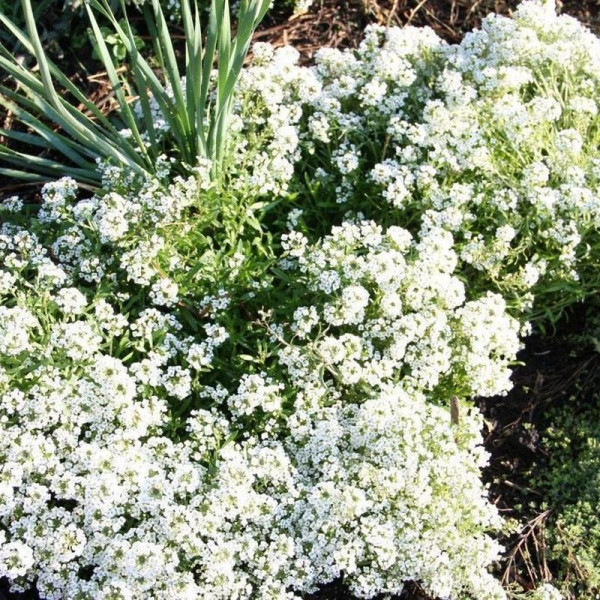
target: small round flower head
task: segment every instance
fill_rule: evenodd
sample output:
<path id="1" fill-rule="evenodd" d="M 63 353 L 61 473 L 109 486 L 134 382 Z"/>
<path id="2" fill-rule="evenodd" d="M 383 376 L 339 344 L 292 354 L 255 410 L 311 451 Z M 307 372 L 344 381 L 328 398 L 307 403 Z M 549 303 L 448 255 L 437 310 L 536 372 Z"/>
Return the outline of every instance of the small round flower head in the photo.
<path id="1" fill-rule="evenodd" d="M 181 400 L 190 395 L 192 379 L 189 371 L 179 366 L 170 366 L 167 369 L 162 379 L 162 383 L 169 395 L 177 399 Z"/>
<path id="2" fill-rule="evenodd" d="M 102 339 L 92 328 L 86 321 L 76 321 L 71 323 L 58 323 L 52 327 L 50 339 L 52 347 L 63 352 L 71 359 L 77 361 L 85 360 L 89 358 L 98 351 Z"/>
<path id="3" fill-rule="evenodd" d="M 150 296 L 154 304 L 160 306 L 165 306 L 169 307 L 174 305 L 177 302 L 179 289 L 177 284 L 173 281 L 167 278 L 160 278 L 151 286 Z"/>
<path id="4" fill-rule="evenodd" d="M 30 570 L 34 563 L 34 557 L 32 549 L 25 544 L 19 541 L 0 544 L 0 576 L 14 579 L 26 575 Z"/>
<path id="5" fill-rule="evenodd" d="M 17 276 L 10 272 L 0 269 L 0 297 L 8 294 L 12 292 L 15 286 L 17 280 Z"/>
<path id="6" fill-rule="evenodd" d="M 29 311 L 25 308 L 17 307 L 8 308 L 0 305 L 0 355 L 16 356 L 31 349 L 31 335 L 32 331 L 39 327 L 38 319 Z"/>
<path id="7" fill-rule="evenodd" d="M 18 196 L 13 196 L 8 198 L 3 199 L 0 202 L 0 213 L 5 212 L 20 213 L 23 208 L 23 202 Z"/>
<path id="8" fill-rule="evenodd" d="M 70 203 L 74 200 L 78 189 L 77 184 L 74 179 L 66 177 L 55 182 L 51 182 L 44 185 L 42 189 L 42 207 L 39 213 L 39 217 L 42 222 L 52 222 L 62 220 L 68 213 L 70 207 Z"/>
<path id="9" fill-rule="evenodd" d="M 72 288 L 63 288 L 58 291 L 54 297 L 54 301 L 60 308 L 63 313 L 67 316 L 72 316 L 80 315 L 85 309 L 87 305 L 87 300 L 84 294 L 83 294 L 76 288 L 70 287 Z"/>
<path id="10" fill-rule="evenodd" d="M 255 375 L 245 375 L 240 382 L 237 392 L 229 397 L 228 404 L 234 415 L 250 415 L 255 410 L 260 409 L 266 412 L 273 412 L 281 409 L 282 399 L 280 392 L 283 388 L 282 384 L 275 383 L 263 373 Z"/>

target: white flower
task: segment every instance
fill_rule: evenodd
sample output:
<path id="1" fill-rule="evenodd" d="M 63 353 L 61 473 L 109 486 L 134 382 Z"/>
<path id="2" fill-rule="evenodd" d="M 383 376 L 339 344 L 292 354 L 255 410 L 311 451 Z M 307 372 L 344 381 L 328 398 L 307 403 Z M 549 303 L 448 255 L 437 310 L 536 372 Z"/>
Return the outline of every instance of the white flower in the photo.
<path id="1" fill-rule="evenodd" d="M 71 323 L 57 323 L 52 327 L 50 339 L 51 345 L 53 349 L 63 351 L 67 356 L 73 360 L 78 361 L 89 359 L 98 351 L 102 338 L 97 334 L 94 331 L 88 323 L 83 321 L 76 321 Z"/>
<path id="2" fill-rule="evenodd" d="M 549 583 L 543 583 L 534 590 L 527 595 L 528 600 L 562 600 L 563 596 L 558 589 Z"/>
<path id="3" fill-rule="evenodd" d="M 300 337 L 302 338 L 307 336 L 318 322 L 319 318 L 315 307 L 301 307 L 295 310 L 293 317 L 293 322 L 291 326 L 292 330 Z"/>
<path id="4" fill-rule="evenodd" d="M 72 288 L 62 288 L 55 295 L 54 300 L 65 315 L 79 315 L 84 312 L 84 311 L 87 306 L 87 300 L 84 294 L 83 294 L 76 288 L 70 287 Z"/>
<path id="5" fill-rule="evenodd" d="M 8 294 L 12 292 L 16 281 L 17 281 L 17 276 L 10 272 L 6 271 L 0 269 L 0 297 Z"/>
<path id="6" fill-rule="evenodd" d="M 31 332 L 40 326 L 37 318 L 30 312 L 26 309 L 19 307 L 8 308 L 0 305 L 0 355 L 3 354 L 10 356 L 15 356 L 27 351 L 31 348 Z"/>
<path id="7" fill-rule="evenodd" d="M 236 394 L 232 395 L 228 398 L 228 404 L 230 408 L 235 415 L 249 415 L 257 409 L 261 409 L 266 412 L 273 412 L 281 409 L 282 399 L 280 392 L 283 388 L 282 384 L 275 383 L 263 373 L 254 375 L 244 375 L 240 381 Z"/>
<path id="8" fill-rule="evenodd" d="M 20 213 L 23 208 L 23 202 L 20 198 L 16 196 L 5 198 L 0 201 L 0 212 L 6 211 L 4 212 Z"/>
<path id="9" fill-rule="evenodd" d="M 211 346 L 205 342 L 200 344 L 192 344 L 189 349 L 187 356 L 187 360 L 190 366 L 197 370 L 200 370 L 211 365 L 213 357 L 213 351 Z"/>
<path id="10" fill-rule="evenodd" d="M 100 328 L 106 331 L 107 335 L 112 336 L 119 335 L 128 325 L 128 321 L 126 317 L 120 314 L 117 314 L 112 306 L 105 300 L 102 299 L 94 303 L 94 314 L 96 322 Z"/>
<path id="11" fill-rule="evenodd" d="M 574 129 L 566 129 L 559 132 L 558 131 L 556 143 L 558 152 L 561 153 L 571 154 L 575 155 L 580 153 L 583 146 L 583 140 L 580 133 Z"/>
<path id="12" fill-rule="evenodd" d="M 178 300 L 179 287 L 175 282 L 170 279 L 165 277 L 161 277 L 151 286 L 150 296 L 154 304 L 160 306 L 165 306 L 169 307 L 174 305 Z"/>
<path id="13" fill-rule="evenodd" d="M 59 287 L 68 281 L 68 277 L 64 270 L 64 269 L 50 261 L 46 261 L 38 266 L 38 276 L 40 283 L 55 287 Z"/>
<path id="14" fill-rule="evenodd" d="M 42 190 L 42 205 L 38 217 L 42 223 L 47 223 L 62 220 L 68 213 L 68 204 L 75 199 L 78 187 L 74 179 L 65 177 L 56 181 L 45 184 Z"/>
<path id="15" fill-rule="evenodd" d="M 27 574 L 33 566 L 35 561 L 32 549 L 27 545 L 19 541 L 4 543 L 0 545 L 0 576 L 13 579 Z"/>
<path id="16" fill-rule="evenodd" d="M 189 371 L 179 366 L 170 366 L 167 369 L 165 374 L 162 379 L 162 383 L 169 395 L 181 400 L 190 395 L 192 379 Z"/>
<path id="17" fill-rule="evenodd" d="M 282 236 L 282 247 L 290 256 L 295 257 L 301 256 L 308 241 L 306 237 L 301 232 L 293 231 Z"/>

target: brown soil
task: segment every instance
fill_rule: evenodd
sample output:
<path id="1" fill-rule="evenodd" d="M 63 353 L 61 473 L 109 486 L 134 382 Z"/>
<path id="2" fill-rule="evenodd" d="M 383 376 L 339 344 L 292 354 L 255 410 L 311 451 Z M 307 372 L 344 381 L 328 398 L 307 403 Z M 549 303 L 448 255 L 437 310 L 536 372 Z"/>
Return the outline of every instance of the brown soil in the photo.
<path id="1" fill-rule="evenodd" d="M 585 307 L 580 306 L 568 316 L 556 334 L 551 337 L 532 337 L 518 358 L 525 364 L 516 368 L 513 375 L 514 388 L 508 396 L 481 400 L 479 405 L 490 427 L 484 444 L 491 455 L 490 466 L 483 475 L 490 485 L 490 497 L 505 517 L 514 519 L 522 525 L 520 532 L 502 541 L 507 550 L 500 572 L 504 583 L 520 585 L 525 591 L 544 581 L 552 581 L 557 569 L 548 555 L 544 531 L 546 520 L 552 517 L 554 506 L 543 510 L 537 507 L 545 498 L 544 489 L 531 489 L 531 474 L 544 467 L 549 457 L 542 444 L 555 410 L 570 406 L 574 414 L 596 397 L 600 378 L 600 355 L 591 343 L 582 343 L 572 336 L 585 332 Z"/>

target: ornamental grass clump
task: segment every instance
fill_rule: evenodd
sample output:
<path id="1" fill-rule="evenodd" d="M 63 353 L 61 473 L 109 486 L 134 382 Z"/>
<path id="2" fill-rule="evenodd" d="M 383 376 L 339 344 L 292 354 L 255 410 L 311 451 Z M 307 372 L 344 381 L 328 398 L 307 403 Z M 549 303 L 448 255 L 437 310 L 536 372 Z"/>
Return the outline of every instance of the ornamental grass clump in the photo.
<path id="1" fill-rule="evenodd" d="M 144 10 L 147 26 L 154 41 L 155 59 L 159 64 L 158 75 L 148 60 L 140 55 L 136 43 L 136 37 L 127 18 L 118 20 L 108 0 L 86 0 L 85 6 L 100 58 L 108 76 L 118 105 L 115 117 L 105 115 L 84 95 L 46 54 L 37 31 L 31 0 L 22 0 L 26 31 L 21 30 L 5 15 L 0 12 L 0 22 L 35 60 L 39 70 L 39 76 L 22 64 L 8 48 L 0 44 L 0 68 L 6 76 L 0 87 L 0 100 L 4 109 L 26 128 L 26 132 L 2 129 L 3 137 L 36 147 L 49 148 L 64 158 L 60 161 L 29 154 L 5 145 L 0 146 L 1 174 L 27 179 L 42 180 L 67 174 L 86 184 L 99 185 L 99 175 L 96 160 L 107 160 L 140 173 L 156 174 L 158 157 L 165 152 L 177 159 L 183 173 L 190 173 L 199 159 L 210 159 L 215 179 L 226 151 L 226 139 L 236 83 L 249 47 L 252 34 L 268 10 L 269 0 L 244 0 L 240 2 L 236 36 L 231 35 L 229 0 L 212 0 L 207 31 L 204 38 L 197 2 L 186 0 L 181 6 L 185 37 L 184 65 L 180 66 L 160 1 L 154 0 Z M 99 24 L 99 19 L 108 24 L 127 51 L 128 59 L 124 73 L 116 68 Z M 159 134 L 149 102 L 149 92 L 158 104 L 171 136 L 166 144 Z M 139 117 L 135 114 L 131 101 L 138 97 Z M 124 0 L 120 2 L 125 15 Z"/>

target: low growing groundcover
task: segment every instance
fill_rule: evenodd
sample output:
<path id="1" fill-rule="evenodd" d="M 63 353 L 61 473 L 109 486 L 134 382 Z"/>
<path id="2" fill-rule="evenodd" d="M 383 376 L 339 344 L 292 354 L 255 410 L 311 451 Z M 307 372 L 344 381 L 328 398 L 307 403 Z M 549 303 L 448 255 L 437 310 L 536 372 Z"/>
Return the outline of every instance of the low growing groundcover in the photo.
<path id="1" fill-rule="evenodd" d="M 228 2 L 147 3 L 140 10 L 104 0 L 84 2 L 95 51 L 115 92 L 112 112 L 102 111 L 73 84 L 43 46 L 30 0 L 22 0 L 23 12 L 5 9 L 0 19 L 20 54 L 0 45 L 1 103 L 6 115 L 0 161 L 3 176 L 39 182 L 39 194 L 6 195 L 0 206 L 0 573 L 13 594 L 34 590 L 43 599 L 293 599 L 336 591 L 358 599 L 412 594 L 452 600 L 595 598 L 600 570 L 597 524 L 597 395 L 586 393 L 590 407 L 546 407 L 544 434 L 518 483 L 529 506 L 508 520 L 494 480 L 491 496 L 483 432 L 494 427 L 493 399 L 516 398 L 514 368 L 540 338 L 585 308 L 591 315 L 581 347 L 594 349 L 594 317 L 600 280 L 600 40 L 570 16 L 559 16 L 550 1 L 528 0 L 510 18 L 492 14 L 458 43 L 450 45 L 429 28 L 368 26 L 357 49 L 320 48 L 312 66 L 300 66 L 297 50 L 257 42 L 246 62 L 253 31 L 268 12 L 268 0 L 241 0 L 231 29 Z M 505 546 L 524 524 L 517 519 L 547 513 L 550 520 L 545 568 L 535 573 L 526 559 L 504 579 L 501 566 L 518 555 Z M 156 40 L 152 50 L 136 45 L 146 31 Z"/>

